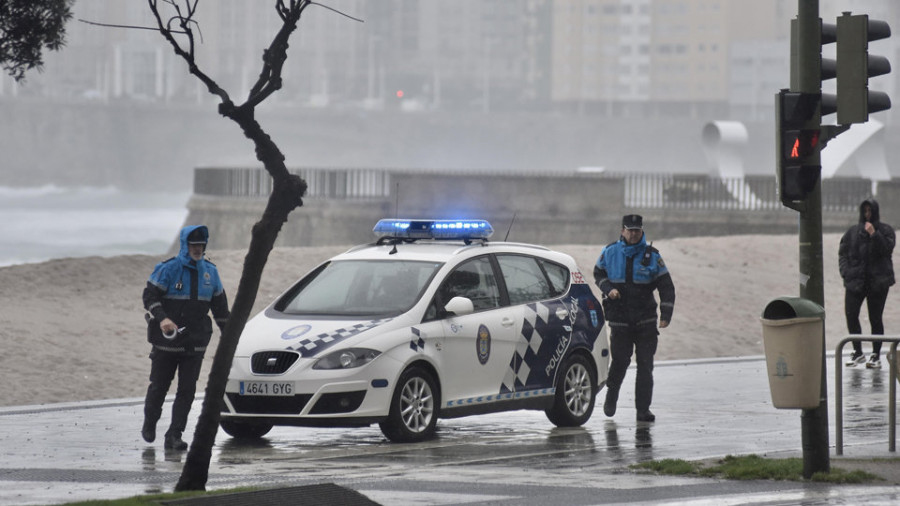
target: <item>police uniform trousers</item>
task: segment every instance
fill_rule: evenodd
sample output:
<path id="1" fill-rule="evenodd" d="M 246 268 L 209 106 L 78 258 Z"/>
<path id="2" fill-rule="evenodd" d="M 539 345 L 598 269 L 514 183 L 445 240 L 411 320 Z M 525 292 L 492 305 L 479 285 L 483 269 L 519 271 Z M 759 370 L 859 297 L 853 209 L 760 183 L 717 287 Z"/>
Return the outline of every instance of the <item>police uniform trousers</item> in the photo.
<path id="1" fill-rule="evenodd" d="M 177 388 L 172 410 L 171 424 L 165 435 L 176 433 L 179 435 L 185 430 L 189 413 L 195 397 L 196 387 L 203 361 L 203 354 L 199 353 L 167 352 L 154 348 L 150 354 L 151 361 L 150 382 L 145 400 L 144 411 L 145 419 L 155 423 L 161 416 L 163 404 L 171 383 L 177 372 L 178 376 Z"/>
<path id="2" fill-rule="evenodd" d="M 631 327 L 611 327 L 610 341 L 611 353 L 612 358 L 607 381 L 607 388 L 617 396 L 631 361 L 631 355 L 635 355 L 637 370 L 635 389 L 635 406 L 638 412 L 646 411 L 651 406 L 654 382 L 653 378 L 654 358 L 658 343 L 658 332 L 654 325 L 648 325 L 646 329 L 635 329 Z"/>

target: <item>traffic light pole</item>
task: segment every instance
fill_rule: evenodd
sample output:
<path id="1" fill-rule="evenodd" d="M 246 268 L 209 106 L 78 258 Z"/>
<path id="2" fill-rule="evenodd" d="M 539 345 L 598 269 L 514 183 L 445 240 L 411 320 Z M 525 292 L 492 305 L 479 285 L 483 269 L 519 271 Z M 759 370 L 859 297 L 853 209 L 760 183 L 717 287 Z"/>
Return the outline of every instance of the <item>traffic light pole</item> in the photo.
<path id="1" fill-rule="evenodd" d="M 822 230 L 822 183 L 820 174 L 812 191 L 808 196 L 806 203 L 799 216 L 799 255 L 800 297 L 810 300 L 824 307 L 823 247 Z M 805 93 L 821 93 L 821 24 L 818 0 L 798 0 L 797 41 L 798 47 L 796 71 L 798 75 L 792 77 L 792 89 L 795 84 L 800 88 L 790 90 Z M 825 337 L 823 332 L 821 387 L 820 404 L 815 409 L 802 409 L 801 420 L 803 460 L 803 477 L 809 479 L 815 472 L 826 472 L 830 471 L 826 372 L 825 361 Z M 811 128 L 820 128 L 821 111 L 817 110 L 810 122 Z M 818 149 L 815 155 L 815 164 L 821 166 Z"/>

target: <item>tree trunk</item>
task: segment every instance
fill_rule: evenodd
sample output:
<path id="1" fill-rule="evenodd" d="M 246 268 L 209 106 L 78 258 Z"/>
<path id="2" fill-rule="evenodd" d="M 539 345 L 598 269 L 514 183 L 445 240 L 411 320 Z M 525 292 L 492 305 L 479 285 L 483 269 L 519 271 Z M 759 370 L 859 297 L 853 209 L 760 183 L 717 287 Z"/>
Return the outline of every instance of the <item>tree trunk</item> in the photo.
<path id="1" fill-rule="evenodd" d="M 275 0 L 275 8 L 283 23 L 270 45 L 263 53 L 263 70 L 244 104 L 236 107 L 226 92 L 198 67 L 194 58 L 195 46 L 194 28 L 198 26 L 194 17 L 197 11 L 198 0 L 179 2 L 172 0 L 162 0 L 175 14 L 164 18 L 159 11 L 160 0 L 148 0 L 148 4 L 157 22 L 158 29 L 179 56 L 187 62 L 189 71 L 205 84 L 209 92 L 220 98 L 219 113 L 236 122 L 255 146 L 256 156 L 273 179 L 273 189 L 261 220 L 253 226 L 251 240 L 231 314 L 223 331 L 213 360 L 200 416 L 181 476 L 175 487 L 176 491 L 205 490 L 212 450 L 217 432 L 227 382 L 236 348 L 255 301 L 262 273 L 276 239 L 290 212 L 302 205 L 302 198 L 308 186 L 299 176 L 290 174 L 284 164 L 284 156 L 254 118 L 255 107 L 282 87 L 281 70 L 287 57 L 288 41 L 306 7 L 312 4 L 312 0 Z"/>
<path id="2" fill-rule="evenodd" d="M 247 111 L 236 108 L 222 107 L 220 112 L 238 123 L 244 132 L 255 144 L 257 156 L 273 178 L 273 189 L 262 217 L 252 228 L 251 240 L 230 317 L 223 331 L 213 359 L 201 412 L 190 448 L 175 491 L 204 490 L 207 482 L 212 450 L 215 442 L 227 382 L 237 344 L 254 305 L 263 270 L 279 233 L 290 212 L 297 207 L 302 206 L 302 197 L 305 193 L 307 185 L 299 176 L 290 174 L 284 165 L 284 157 L 269 137 Z"/>

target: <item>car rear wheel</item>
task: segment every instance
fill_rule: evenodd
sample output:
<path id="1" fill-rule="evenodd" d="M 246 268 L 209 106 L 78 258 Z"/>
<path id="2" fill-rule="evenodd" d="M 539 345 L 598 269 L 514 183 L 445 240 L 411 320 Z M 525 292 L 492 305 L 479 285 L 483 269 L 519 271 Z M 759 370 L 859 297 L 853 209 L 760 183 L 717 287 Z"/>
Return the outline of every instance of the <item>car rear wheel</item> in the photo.
<path id="1" fill-rule="evenodd" d="M 264 436 L 273 428 L 273 424 L 233 420 L 229 419 L 222 419 L 220 423 L 221 428 L 229 435 L 237 439 L 258 439 Z"/>
<path id="2" fill-rule="evenodd" d="M 594 407 L 596 395 L 596 383 L 595 374 L 588 361 L 583 355 L 577 354 L 571 356 L 565 363 L 557 380 L 556 389 L 553 405 L 545 411 L 549 420 L 557 426 L 566 427 L 580 426 L 587 422 L 591 416 Z"/>
<path id="3" fill-rule="evenodd" d="M 415 442 L 427 440 L 434 436 L 440 400 L 436 382 L 431 373 L 421 367 L 412 366 L 401 374 L 392 398 L 390 412 L 388 418 L 379 424 L 384 435 L 390 440 L 396 442 Z"/>

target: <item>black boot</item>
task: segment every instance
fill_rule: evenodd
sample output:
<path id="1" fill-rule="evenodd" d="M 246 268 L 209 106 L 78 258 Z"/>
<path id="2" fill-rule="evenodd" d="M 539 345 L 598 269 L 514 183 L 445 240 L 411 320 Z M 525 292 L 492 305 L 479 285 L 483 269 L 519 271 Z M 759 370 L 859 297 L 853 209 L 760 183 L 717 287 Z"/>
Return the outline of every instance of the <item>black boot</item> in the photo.
<path id="1" fill-rule="evenodd" d="M 616 411 L 618 395 L 618 389 L 612 389 L 608 388 L 607 391 L 605 402 L 603 407 L 604 413 L 607 417 L 613 417 Z"/>
<path id="2" fill-rule="evenodd" d="M 655 415 L 648 409 L 646 410 L 638 411 L 636 417 L 637 421 L 642 422 L 655 422 Z"/>
<path id="3" fill-rule="evenodd" d="M 155 440 L 156 432 L 156 422 L 149 419 L 145 417 L 143 424 L 141 432 L 143 438 L 147 443 L 151 443 Z"/>
<path id="4" fill-rule="evenodd" d="M 181 433 L 177 432 L 172 433 L 168 433 L 165 435 L 164 448 L 166 449 L 182 451 L 187 450 L 188 446 L 186 442 L 181 439 Z"/>

